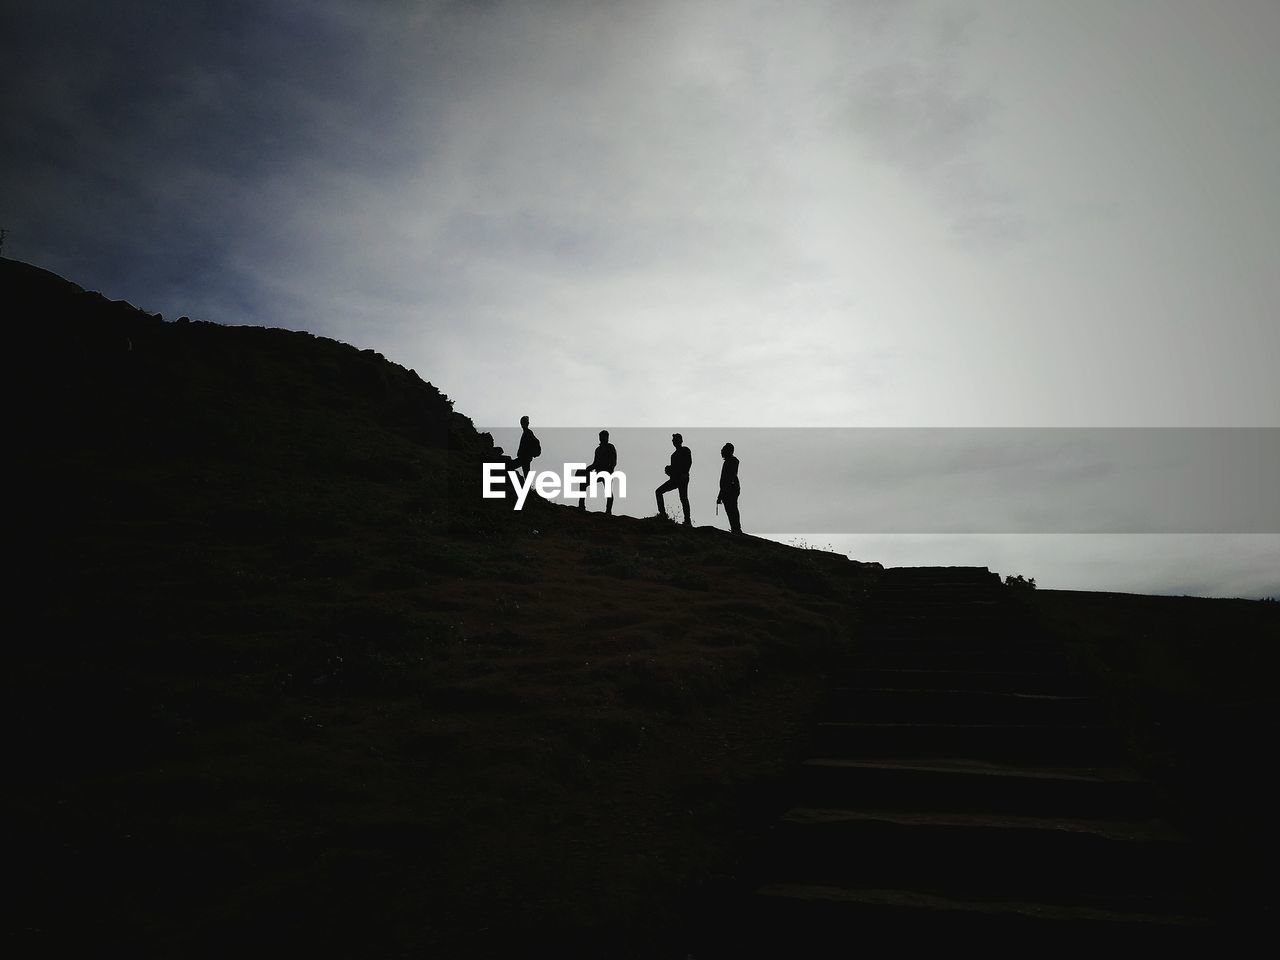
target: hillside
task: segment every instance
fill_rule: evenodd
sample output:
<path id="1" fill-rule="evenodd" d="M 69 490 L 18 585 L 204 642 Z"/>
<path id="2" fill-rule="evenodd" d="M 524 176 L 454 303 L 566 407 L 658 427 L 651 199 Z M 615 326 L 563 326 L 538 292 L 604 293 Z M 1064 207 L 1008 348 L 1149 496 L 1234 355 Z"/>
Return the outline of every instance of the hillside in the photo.
<path id="1" fill-rule="evenodd" d="M 494 449 L 436 386 L 378 354 L 301 332 L 160 318 L 27 265 L 0 259 L 0 297 L 17 338 L 16 393 L 25 403 L 18 435 L 20 573 L 8 675 L 15 727 L 10 767 L 20 940 L 29 951 L 64 953 L 115 945 L 151 956 L 278 952 L 349 956 L 506 956 L 531 950 L 567 956 L 681 956 L 708 903 L 731 903 L 749 879 L 751 848 L 777 815 L 826 684 L 875 644 L 875 606 L 913 622 L 921 594 L 898 600 L 880 565 L 723 532 L 532 503 L 522 512 L 479 498 L 480 465 Z M 1012 637 L 1059 642 L 1102 694 L 1119 743 L 1167 795 L 1184 828 L 1215 843 L 1225 897 L 1258 916 L 1271 848 L 1259 841 L 1276 798 L 1266 776 L 1280 617 L 1277 604 L 1002 588 L 993 586 Z"/>
<path id="2" fill-rule="evenodd" d="M 18 382 L 34 414 L 20 440 L 35 499 L 23 602 L 30 631 L 15 640 L 16 775 L 25 936 L 48 949 L 109 942 L 180 954 L 221 954 L 241 943 L 375 955 L 425 949 L 480 956 L 527 935 L 570 946 L 607 940 L 638 952 L 675 934 L 698 890 L 732 878 L 737 852 L 819 689 L 821 670 L 856 627 L 851 610 L 876 571 L 839 557 L 748 538 L 535 504 L 521 513 L 478 499 L 479 464 L 491 446 L 432 384 L 376 354 L 304 333 L 159 318 L 15 261 L 0 261 L 6 311 L 29 344 Z"/>

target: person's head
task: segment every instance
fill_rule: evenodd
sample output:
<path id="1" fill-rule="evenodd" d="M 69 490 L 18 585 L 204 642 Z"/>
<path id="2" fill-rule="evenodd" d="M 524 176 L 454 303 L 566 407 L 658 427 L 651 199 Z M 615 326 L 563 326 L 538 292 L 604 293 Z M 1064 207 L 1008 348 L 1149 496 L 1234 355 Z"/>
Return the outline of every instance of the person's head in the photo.
<path id="1" fill-rule="evenodd" d="M 609 437 L 609 431 L 605 430 L 601 430 L 599 434 L 599 438 L 602 443 L 608 441 Z"/>
<path id="2" fill-rule="evenodd" d="M 723 457 L 726 458 L 733 455 L 734 449 L 733 444 L 726 442 L 722 448 L 721 452 Z"/>
<path id="3" fill-rule="evenodd" d="M 672 433 L 672 442 L 674 447 L 678 448 L 682 446 L 683 440 L 681 433 Z"/>
<path id="4" fill-rule="evenodd" d="M 528 428 L 530 420 L 528 416 L 521 416 L 520 423 L 522 428 Z"/>

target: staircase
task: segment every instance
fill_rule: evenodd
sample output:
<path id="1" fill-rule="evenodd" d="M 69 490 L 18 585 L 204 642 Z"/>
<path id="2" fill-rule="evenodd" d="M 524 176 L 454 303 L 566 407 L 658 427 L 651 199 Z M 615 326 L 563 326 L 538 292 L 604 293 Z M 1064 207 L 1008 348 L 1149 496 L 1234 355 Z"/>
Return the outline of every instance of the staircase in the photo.
<path id="1" fill-rule="evenodd" d="M 753 866 L 754 892 L 728 910 L 693 956 L 847 956 L 871 934 L 905 946 L 938 943 L 957 934 L 981 934 L 981 946 L 1132 945 L 1180 945 L 1211 936 L 1213 927 L 1203 907 L 1207 874 L 1201 852 L 1160 817 L 1160 796 L 1126 762 L 1085 679 L 1073 673 L 1061 649 L 1023 630 L 996 575 L 983 568 L 904 568 L 887 570 L 869 612 L 867 638 L 829 691 L 811 739 L 811 753 L 789 787 L 793 805 L 772 828 Z"/>

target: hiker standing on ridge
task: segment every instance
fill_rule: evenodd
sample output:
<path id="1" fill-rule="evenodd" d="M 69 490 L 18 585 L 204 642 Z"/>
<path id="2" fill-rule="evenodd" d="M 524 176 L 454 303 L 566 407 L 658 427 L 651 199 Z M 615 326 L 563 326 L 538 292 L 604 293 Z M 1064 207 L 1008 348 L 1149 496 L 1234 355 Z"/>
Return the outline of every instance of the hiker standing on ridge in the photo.
<path id="1" fill-rule="evenodd" d="M 522 432 L 515 460 L 515 465 L 521 469 L 521 479 L 526 480 L 530 471 L 532 459 L 541 455 L 541 447 L 538 439 L 529 428 L 530 418 L 526 415 L 521 417 L 520 421 Z"/>
<path id="2" fill-rule="evenodd" d="M 683 439 L 680 433 L 673 433 L 672 438 L 674 449 L 670 459 L 670 465 L 664 468 L 669 479 L 655 490 L 659 517 L 667 517 L 663 496 L 666 491 L 678 490 L 684 516 L 683 525 L 691 526 L 691 513 L 687 494 L 692 460 L 691 451 L 683 445 Z"/>
<path id="3" fill-rule="evenodd" d="M 740 493 L 740 486 L 738 476 L 739 461 L 734 454 L 734 447 L 732 443 L 726 443 L 720 451 L 724 460 L 721 471 L 719 493 L 716 503 L 725 505 L 725 512 L 730 524 L 731 532 L 735 534 L 741 534 L 738 500 Z"/>
<path id="4" fill-rule="evenodd" d="M 617 453 L 613 444 L 609 442 L 609 433 L 606 429 L 599 432 L 600 442 L 595 451 L 593 461 L 585 470 L 586 479 L 589 480 L 592 473 L 613 473 L 617 465 Z M 605 513 L 611 516 L 614 499 L 612 492 L 612 483 L 608 488 L 609 496 L 607 497 Z M 586 502 L 584 497 L 579 500 L 579 508 L 585 510 Z"/>

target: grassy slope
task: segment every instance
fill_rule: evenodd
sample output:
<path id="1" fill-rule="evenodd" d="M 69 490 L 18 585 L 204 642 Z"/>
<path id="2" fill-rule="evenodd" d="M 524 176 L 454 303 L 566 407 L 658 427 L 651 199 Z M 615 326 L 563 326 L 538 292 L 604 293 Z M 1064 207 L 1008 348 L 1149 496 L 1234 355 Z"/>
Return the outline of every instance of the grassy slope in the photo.
<path id="1" fill-rule="evenodd" d="M 521 514 L 475 499 L 479 462 L 489 445 L 435 388 L 380 356 L 302 333 L 162 321 L 11 261 L 2 261 L 5 299 L 33 341 L 20 380 L 39 422 L 18 458 L 36 485 L 26 605 L 32 632 L 15 646 L 16 774 L 26 933 L 41 943 L 132 941 L 181 953 L 220 953 L 241 942 L 375 954 L 422 948 L 479 956 L 522 938 L 643 953 L 677 936 L 684 909 L 703 889 L 732 881 L 740 838 L 760 821 L 747 802 L 769 803 L 767 784 L 785 765 L 826 661 L 850 634 L 853 603 L 872 575 L 839 556 L 539 504 Z"/>

